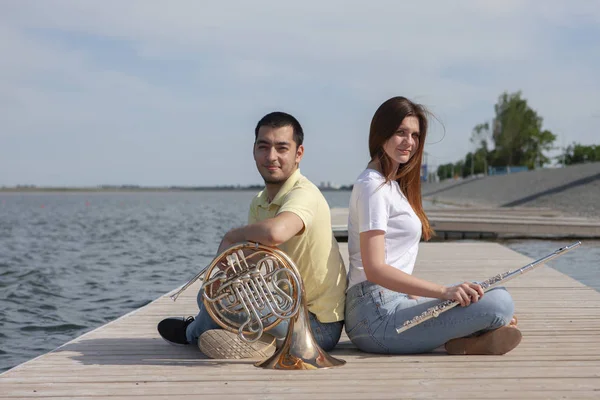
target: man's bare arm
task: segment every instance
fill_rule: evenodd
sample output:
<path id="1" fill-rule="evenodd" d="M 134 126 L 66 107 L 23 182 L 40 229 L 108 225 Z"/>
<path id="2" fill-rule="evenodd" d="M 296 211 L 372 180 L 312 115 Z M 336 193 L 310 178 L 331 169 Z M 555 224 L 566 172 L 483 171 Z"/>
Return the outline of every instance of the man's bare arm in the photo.
<path id="1" fill-rule="evenodd" d="M 248 241 L 257 242 L 264 245 L 271 246 L 277 246 L 284 243 L 304 230 L 304 224 L 301 218 L 293 212 L 283 212 L 273 218 L 269 218 L 255 223 L 231 230 L 225 234 L 217 252 L 219 254 L 227 248 L 236 243 Z"/>

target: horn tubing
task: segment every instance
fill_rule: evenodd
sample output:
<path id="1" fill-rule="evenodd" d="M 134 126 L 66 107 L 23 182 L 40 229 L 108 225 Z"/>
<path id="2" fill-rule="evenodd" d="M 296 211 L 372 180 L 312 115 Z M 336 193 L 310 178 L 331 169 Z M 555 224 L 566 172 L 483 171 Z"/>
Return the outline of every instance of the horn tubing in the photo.
<path id="1" fill-rule="evenodd" d="M 250 343 L 260 339 L 263 333 L 272 329 L 283 321 L 289 321 L 286 338 L 283 345 L 269 358 L 254 365 L 262 368 L 291 370 L 329 368 L 344 365 L 345 361 L 332 357 L 321 349 L 312 334 L 302 278 L 296 266 L 289 256 L 277 248 L 249 242 L 235 244 L 222 252 L 205 268 L 170 297 L 175 301 L 180 294 L 198 280 L 203 279 L 201 289 L 205 308 L 210 317 L 224 329 L 237 334 L 243 340 Z"/>
<path id="2" fill-rule="evenodd" d="M 197 275 L 190 280 L 175 293 L 170 296 L 170 298 L 174 301 L 176 301 L 180 294 L 188 288 L 199 279 L 203 276 L 206 271 L 210 268 L 210 265 L 201 270 Z"/>

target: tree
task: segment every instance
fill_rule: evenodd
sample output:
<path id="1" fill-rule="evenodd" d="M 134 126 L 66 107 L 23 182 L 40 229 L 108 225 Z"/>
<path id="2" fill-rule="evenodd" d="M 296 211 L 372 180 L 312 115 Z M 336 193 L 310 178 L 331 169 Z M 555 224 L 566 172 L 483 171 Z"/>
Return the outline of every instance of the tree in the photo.
<path id="1" fill-rule="evenodd" d="M 453 164 L 449 163 L 450 164 L 445 164 L 438 166 L 437 172 L 438 178 L 439 176 L 440 181 L 443 180 L 448 179 L 453 177 Z"/>
<path id="2" fill-rule="evenodd" d="M 477 146 L 479 146 L 476 151 L 474 157 L 474 161 L 471 166 L 472 170 L 471 175 L 481 173 L 487 174 L 487 167 L 490 161 L 490 157 L 493 153 L 489 149 L 489 145 L 493 138 L 491 129 L 488 122 L 476 125 L 473 130 L 470 141 Z"/>
<path id="3" fill-rule="evenodd" d="M 469 152 L 465 157 L 464 162 L 464 166 L 463 177 L 476 174 L 475 173 L 475 157 L 474 153 Z"/>
<path id="4" fill-rule="evenodd" d="M 551 161 L 544 153 L 553 149 L 553 144 L 557 137 L 551 131 L 542 129 L 543 119 L 528 104 L 519 91 L 515 93 L 505 92 L 499 96 L 498 101 L 494 108 L 495 116 L 491 123 L 487 122 L 476 125 L 473 129 L 470 140 L 475 146 L 475 151 L 467 154 L 464 159 L 453 164 L 446 164 L 438 166 L 437 175 L 442 180 L 459 176 L 464 177 L 481 173 L 487 173 L 488 166 L 502 167 L 511 166 L 526 166 L 529 170 L 546 164 Z M 573 147 L 571 151 L 574 162 L 584 162 L 574 160 L 600 160 L 600 155 L 590 150 L 584 150 L 586 155 L 579 155 Z"/>
<path id="5" fill-rule="evenodd" d="M 454 177 L 464 177 L 468 176 L 469 172 L 470 171 L 465 168 L 465 162 L 461 160 L 454 164 L 453 167 Z"/>
<path id="6" fill-rule="evenodd" d="M 531 169 L 542 166 L 550 161 L 543 153 L 552 149 L 552 144 L 556 140 L 556 136 L 548 130 L 542 130 L 543 119 L 534 110 L 530 108 L 525 99 L 521 98 L 521 91 L 511 94 L 504 92 L 499 98 L 495 108 L 495 117 L 492 132 L 492 136 L 495 146 L 494 157 L 491 161 L 495 166 L 514 165 L 524 165 Z"/>
<path id="7" fill-rule="evenodd" d="M 565 165 L 570 165 L 588 162 L 600 161 L 600 145 L 583 146 L 577 143 L 573 143 L 572 145 L 568 146 L 565 152 L 564 157 L 564 161 Z M 564 156 L 559 156 L 560 159 Z"/>

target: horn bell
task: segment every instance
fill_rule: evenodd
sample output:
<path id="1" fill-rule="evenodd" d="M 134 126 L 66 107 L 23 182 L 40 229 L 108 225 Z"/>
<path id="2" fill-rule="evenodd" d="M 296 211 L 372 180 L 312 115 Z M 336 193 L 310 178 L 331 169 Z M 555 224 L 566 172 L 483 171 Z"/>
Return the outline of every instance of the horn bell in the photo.
<path id="1" fill-rule="evenodd" d="M 231 246 L 216 257 L 206 270 L 202 287 L 204 304 L 212 319 L 224 329 L 238 334 L 240 338 L 248 342 L 253 342 L 283 321 L 289 320 L 288 328 L 283 346 L 267 359 L 256 363 L 255 366 L 268 369 L 294 370 L 328 368 L 344 365 L 345 361 L 331 356 L 324 351 L 315 340 L 311 330 L 302 279 L 293 261 L 283 252 L 276 248 L 255 243 L 246 242 Z"/>

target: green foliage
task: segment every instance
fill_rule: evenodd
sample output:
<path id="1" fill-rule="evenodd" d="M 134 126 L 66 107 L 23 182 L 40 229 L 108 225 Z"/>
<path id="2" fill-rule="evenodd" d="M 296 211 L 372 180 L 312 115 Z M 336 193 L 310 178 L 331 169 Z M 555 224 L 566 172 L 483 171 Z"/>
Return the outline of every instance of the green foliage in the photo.
<path id="1" fill-rule="evenodd" d="M 547 130 L 542 129 L 542 119 L 534 110 L 530 108 L 525 99 L 521 98 L 521 92 L 509 94 L 505 92 L 499 98 L 495 108 L 495 116 L 492 134 L 495 146 L 493 159 L 489 160 L 491 165 L 495 166 L 516 165 L 524 165 L 531 169 L 542 166 L 550 161 L 544 152 L 551 150 L 553 143 L 556 139 L 556 135 Z"/>
<path id="2" fill-rule="evenodd" d="M 556 137 L 551 131 L 542 129 L 543 120 L 534 110 L 530 108 L 526 100 L 521 97 L 521 92 L 512 93 L 504 92 L 498 99 L 495 109 L 495 117 L 492 124 L 484 123 L 476 125 L 472 131 L 471 142 L 477 146 L 474 156 L 467 154 L 465 161 L 470 172 L 475 174 L 485 172 L 488 166 L 526 166 L 530 169 L 543 166 L 551 160 L 544 153 L 551 150 Z M 493 150 L 489 149 L 493 146 Z"/>
<path id="3" fill-rule="evenodd" d="M 462 161 L 457 162 L 453 164 L 454 163 L 445 164 L 438 166 L 437 175 L 441 181 L 442 180 L 458 177 L 467 177 L 470 173 L 470 167 Z"/>
<path id="4" fill-rule="evenodd" d="M 438 166 L 437 173 L 437 175 L 441 181 L 442 180 L 449 179 L 453 177 L 453 165 L 454 164 L 450 163 L 449 164 L 445 164 Z"/>
<path id="5" fill-rule="evenodd" d="M 463 160 L 453 164 L 446 164 L 438 167 L 437 174 L 440 180 L 458 176 L 465 177 L 474 174 L 486 173 L 489 166 L 497 167 L 514 166 L 525 166 L 529 169 L 535 169 L 551 162 L 545 153 L 552 149 L 556 136 L 551 132 L 542 128 L 543 119 L 528 104 L 519 91 L 514 93 L 505 92 L 499 96 L 497 103 L 494 108 L 495 116 L 491 124 L 487 122 L 477 125 L 473 128 L 471 140 L 475 147 L 475 151 L 467 154 Z M 570 153 L 564 156 L 573 160 L 578 160 L 583 157 L 587 160 L 600 160 L 594 151 L 579 149 L 585 156 L 575 152 L 575 145 Z"/>
<path id="6" fill-rule="evenodd" d="M 566 148 L 564 156 L 564 161 L 565 165 L 569 165 L 582 163 L 600 161 L 600 145 L 585 146 L 575 143 Z M 563 156 L 560 156 L 561 160 Z"/>

